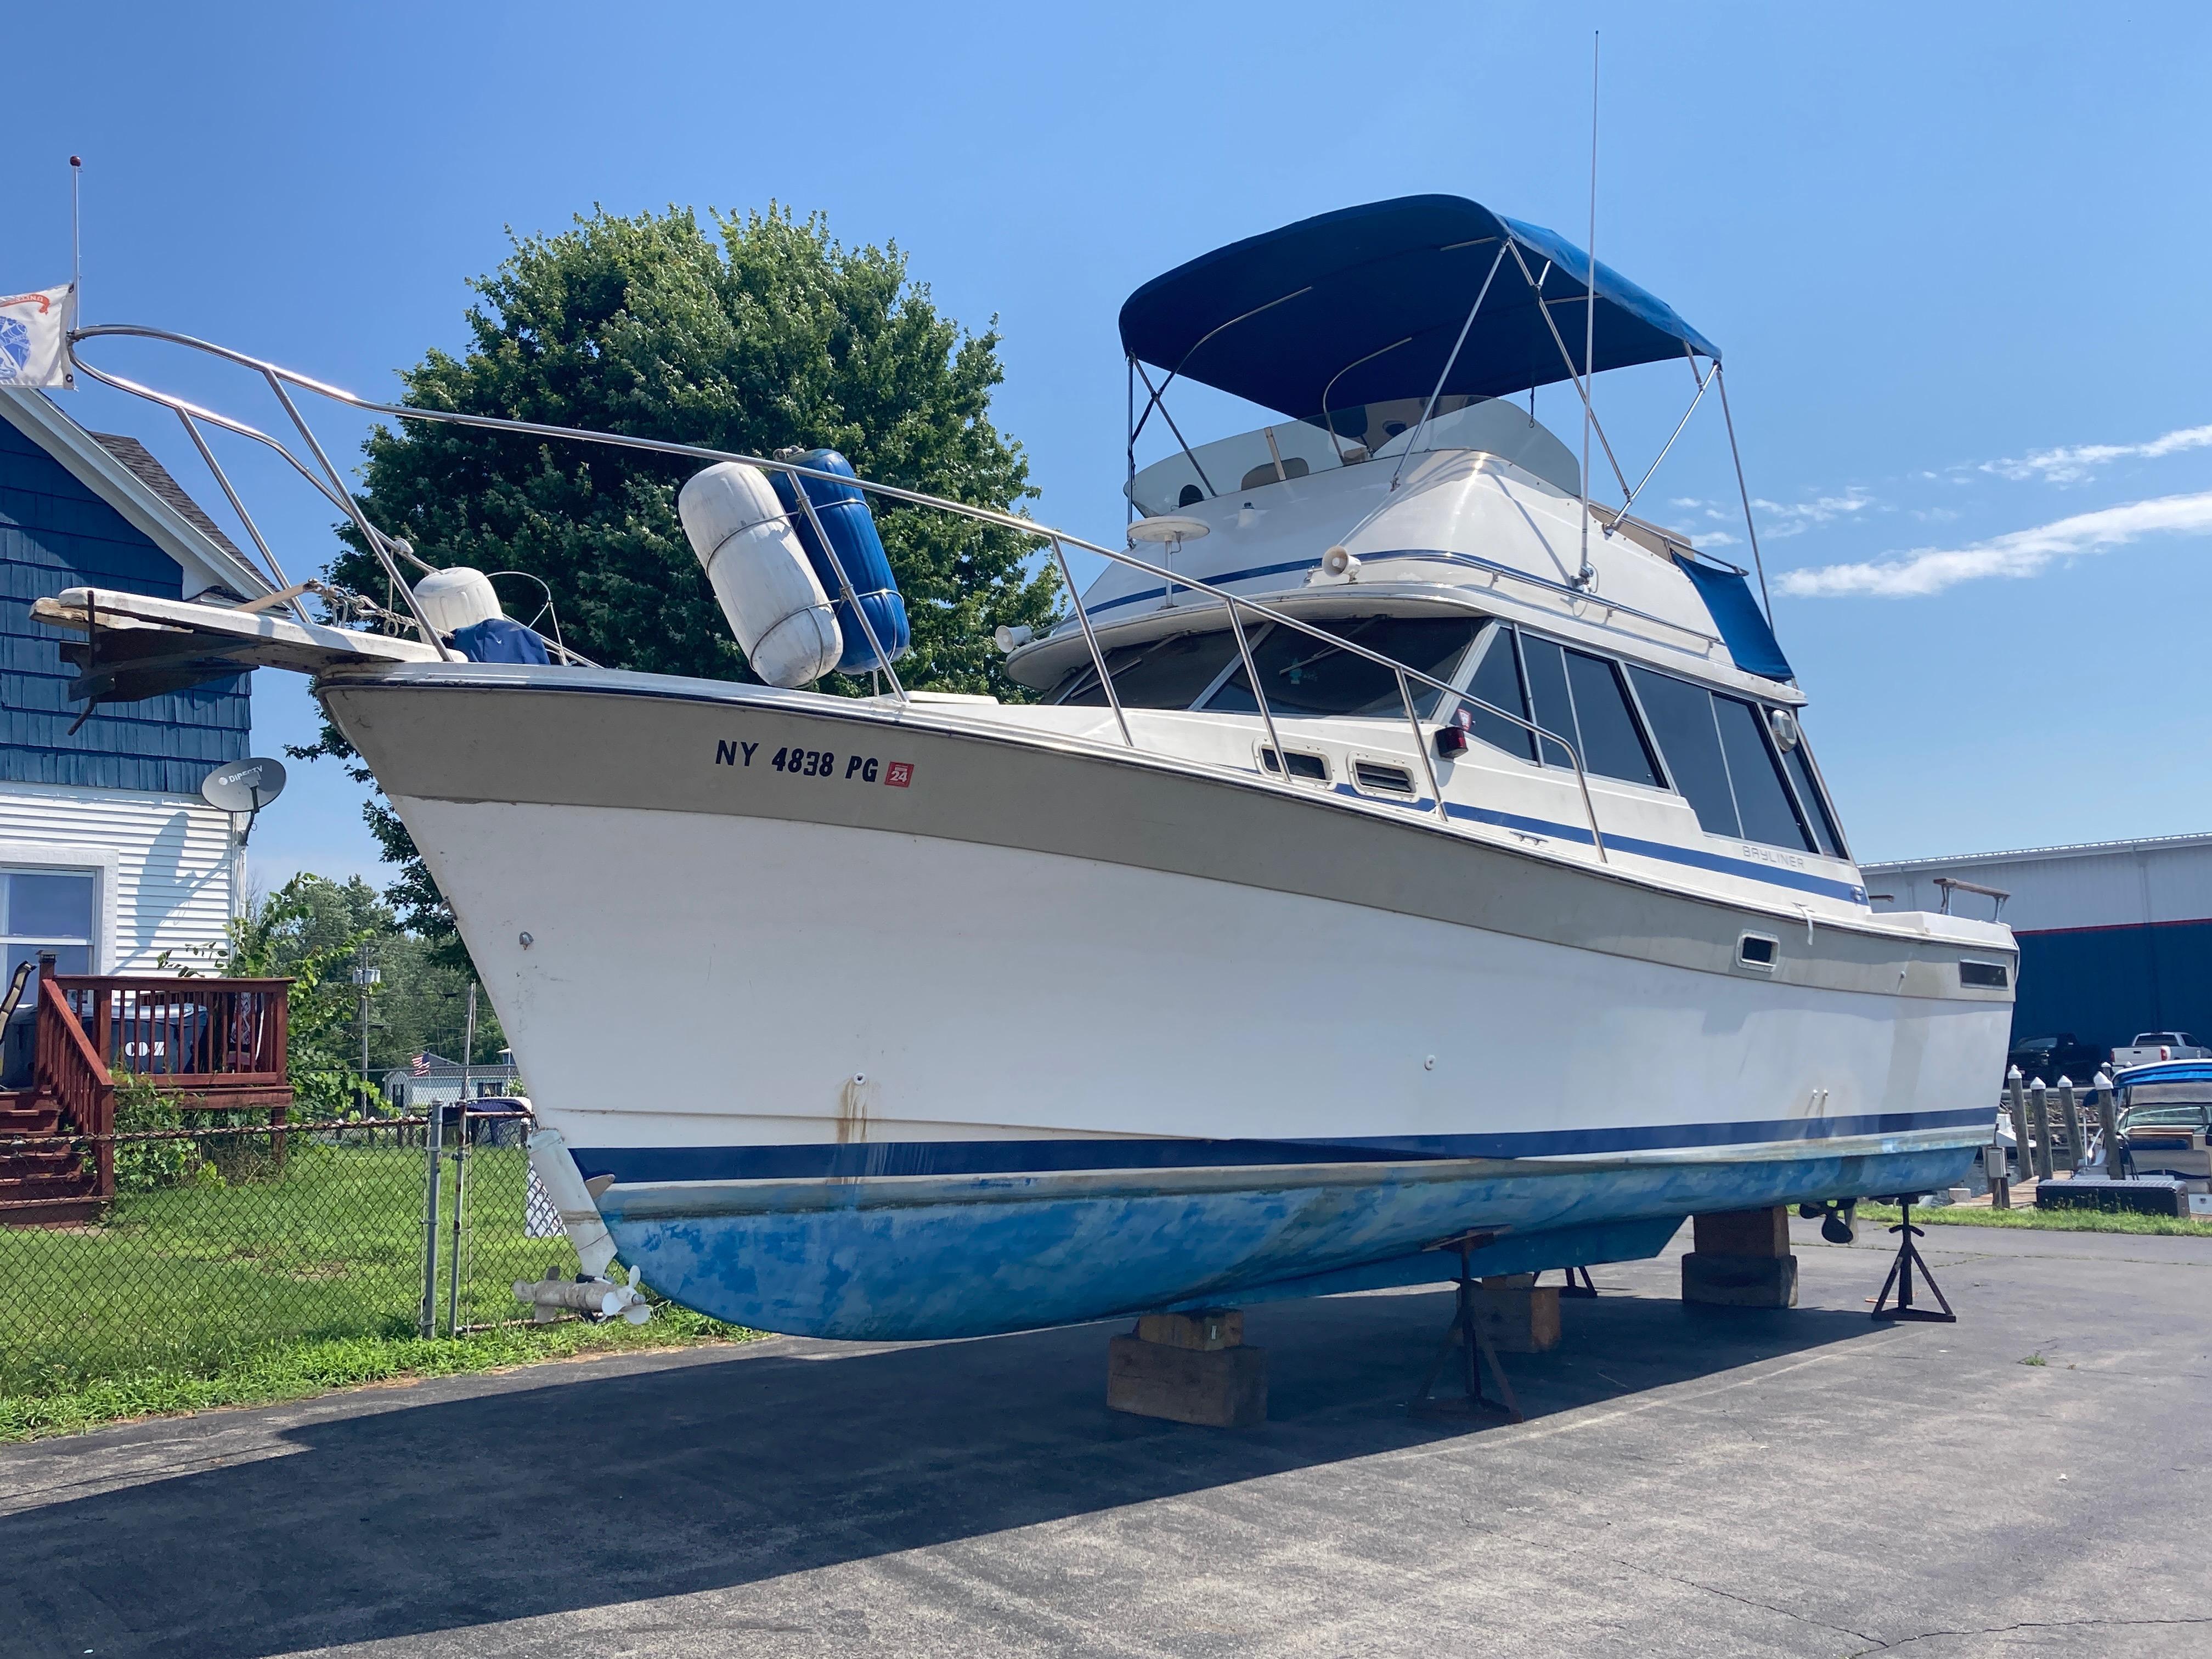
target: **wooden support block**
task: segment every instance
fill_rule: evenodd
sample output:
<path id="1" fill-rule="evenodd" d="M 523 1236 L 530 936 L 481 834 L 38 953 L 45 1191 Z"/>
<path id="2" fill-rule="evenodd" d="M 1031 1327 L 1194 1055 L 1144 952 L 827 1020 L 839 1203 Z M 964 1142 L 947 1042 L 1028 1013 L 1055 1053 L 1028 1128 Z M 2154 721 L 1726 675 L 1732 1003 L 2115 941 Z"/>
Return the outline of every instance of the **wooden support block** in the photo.
<path id="1" fill-rule="evenodd" d="M 1693 1217 L 1693 1250 L 1699 1255 L 1775 1259 L 1790 1256 L 1787 1206 L 1778 1206 L 1761 1209 L 1699 1214 Z"/>
<path id="2" fill-rule="evenodd" d="M 1243 1346 L 1243 1316 L 1240 1309 L 1209 1309 L 1189 1314 L 1150 1314 L 1139 1318 L 1136 1336 L 1145 1342 L 1202 1352 L 1211 1352 Z"/>
<path id="3" fill-rule="evenodd" d="M 1681 1268 L 1681 1297 L 1685 1302 L 1714 1305 L 1774 1308 L 1795 1307 L 1797 1297 L 1797 1263 L 1794 1255 L 1765 1257 L 1745 1255 L 1706 1254 L 1701 1250 L 1684 1255 Z"/>
<path id="4" fill-rule="evenodd" d="M 1110 1340 L 1107 1402 L 1110 1409 L 1203 1426 L 1240 1428 L 1261 1425 L 1267 1415 L 1265 1350 L 1244 1346 L 1204 1349 L 1150 1341 L 1126 1334 Z"/>
<path id="5" fill-rule="evenodd" d="M 1498 1351 L 1517 1353 L 1543 1352 L 1557 1346 L 1562 1336 L 1559 1286 L 1536 1287 L 1534 1273 L 1483 1278 L 1474 1303 L 1484 1334 Z"/>

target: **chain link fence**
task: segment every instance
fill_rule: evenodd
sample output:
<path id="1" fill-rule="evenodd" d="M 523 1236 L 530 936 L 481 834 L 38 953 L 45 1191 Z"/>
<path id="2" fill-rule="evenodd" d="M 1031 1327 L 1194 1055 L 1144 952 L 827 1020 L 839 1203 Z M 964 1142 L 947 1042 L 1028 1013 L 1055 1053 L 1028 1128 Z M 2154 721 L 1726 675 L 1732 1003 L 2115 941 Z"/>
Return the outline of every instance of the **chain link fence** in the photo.
<path id="1" fill-rule="evenodd" d="M 531 1318 L 513 1283 L 578 1272 L 576 1256 L 546 1206 L 532 1217 L 525 1113 L 447 1109 L 441 1122 L 423 1116 L 305 1124 L 199 1122 L 183 1128 L 0 1140 L 0 1172 L 41 1171 L 54 1187 L 112 1157 L 114 1194 L 103 1200 L 56 1198 L 0 1206 L 0 1395 L 57 1394 L 100 1378 L 149 1371 L 204 1373 L 283 1345 L 325 1340 L 453 1335 Z"/>

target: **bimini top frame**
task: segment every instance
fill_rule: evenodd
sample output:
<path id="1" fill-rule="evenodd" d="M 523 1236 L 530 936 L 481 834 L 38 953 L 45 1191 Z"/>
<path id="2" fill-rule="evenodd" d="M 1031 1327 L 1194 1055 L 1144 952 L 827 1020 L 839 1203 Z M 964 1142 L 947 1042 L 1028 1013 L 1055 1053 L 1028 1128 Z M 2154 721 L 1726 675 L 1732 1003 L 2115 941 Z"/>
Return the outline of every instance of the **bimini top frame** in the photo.
<path id="1" fill-rule="evenodd" d="M 1325 428 L 1341 448 L 1345 416 L 1371 404 L 1421 401 L 1420 416 L 1397 464 L 1401 471 L 1443 398 L 1502 398 L 1564 380 L 1571 382 L 1624 496 L 1602 532 L 1616 530 L 1713 385 L 1727 404 L 1718 349 L 1662 301 L 1548 228 L 1508 218 L 1465 198 L 1429 194 L 1364 204 L 1313 217 L 1217 249 L 1145 283 L 1123 304 L 1119 325 L 1130 377 L 1127 475 L 1134 483 L 1136 441 L 1157 409 L 1211 494 L 1218 494 L 1163 402 L 1176 379 L 1194 380 Z M 1637 484 L 1631 486 L 1590 402 L 1589 382 L 1595 373 L 1680 356 L 1689 363 L 1696 393 L 1681 420 Z M 1763 601 L 1767 591 L 1739 455 L 1735 465 Z M 1139 414 L 1133 392 L 1140 380 L 1149 394 Z M 1577 586 L 1595 580 L 1586 553 Z M 1568 340 L 1575 335 L 1584 347 L 1578 364 Z"/>
<path id="2" fill-rule="evenodd" d="M 102 325 L 74 331 L 69 339 L 74 365 L 103 384 L 148 399 L 178 414 L 267 562 L 270 574 L 304 624 L 313 625 L 300 601 L 315 585 L 293 584 L 252 520 L 198 429 L 203 422 L 273 447 L 353 523 L 407 605 L 407 616 L 382 612 L 387 623 L 411 625 L 448 660 L 453 655 L 425 619 L 398 563 L 403 558 L 426 574 L 437 568 L 417 557 L 405 541 L 375 528 L 313 434 L 286 387 L 307 391 L 359 410 L 396 418 L 611 446 L 713 464 L 727 461 L 847 487 L 1037 538 L 1049 545 L 1124 745 L 1137 747 L 1096 632 L 1081 604 L 1066 550 L 1073 546 L 1224 603 L 1283 781 L 1296 787 L 1244 628 L 1243 612 L 1392 671 L 1440 823 L 1451 822 L 1411 690 L 1414 683 L 1476 707 L 1563 749 L 1571 758 L 1598 861 L 1609 860 L 1577 743 L 1409 665 L 1256 600 L 1017 515 L 782 460 L 638 436 L 378 402 L 246 354 L 179 333 L 137 325 Z M 265 381 L 315 459 L 311 467 L 277 440 L 250 425 L 90 365 L 76 351 L 78 342 L 98 337 L 137 337 L 184 346 L 250 369 Z M 902 704 L 909 699 L 841 566 L 844 596 L 864 625 L 877 665 Z M 794 492 L 823 546 L 832 545 L 806 491 Z M 563 648 L 564 660 L 585 661 Z"/>

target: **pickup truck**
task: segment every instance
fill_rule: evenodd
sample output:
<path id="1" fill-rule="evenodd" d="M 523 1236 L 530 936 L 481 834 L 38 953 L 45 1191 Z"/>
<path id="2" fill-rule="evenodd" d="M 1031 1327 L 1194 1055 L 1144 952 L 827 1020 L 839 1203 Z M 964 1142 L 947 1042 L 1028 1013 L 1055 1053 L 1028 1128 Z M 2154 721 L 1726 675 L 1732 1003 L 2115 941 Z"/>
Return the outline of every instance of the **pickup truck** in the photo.
<path id="1" fill-rule="evenodd" d="M 2190 1033 L 2169 1030 L 2136 1033 L 2131 1045 L 2113 1049 L 2112 1060 L 2115 1068 L 2155 1063 L 2166 1060 L 2212 1058 L 2212 1048 L 2198 1045 Z"/>

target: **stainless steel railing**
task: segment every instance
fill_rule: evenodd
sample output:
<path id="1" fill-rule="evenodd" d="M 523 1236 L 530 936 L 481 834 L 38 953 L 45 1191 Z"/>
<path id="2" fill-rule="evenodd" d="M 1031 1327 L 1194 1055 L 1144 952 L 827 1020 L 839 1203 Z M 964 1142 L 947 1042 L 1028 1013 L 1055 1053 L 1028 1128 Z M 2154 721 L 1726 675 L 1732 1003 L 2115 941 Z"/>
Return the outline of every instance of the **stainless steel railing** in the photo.
<path id="1" fill-rule="evenodd" d="M 372 525 L 284 388 L 289 385 L 362 411 L 398 418 L 604 445 L 713 463 L 728 461 L 844 486 L 1038 538 L 1049 545 L 1123 744 L 1138 748 L 1095 629 L 1081 602 L 1065 550 L 1073 545 L 1179 587 L 1208 595 L 1223 604 L 1284 784 L 1296 785 L 1241 615 L 1245 612 L 1392 671 L 1439 822 L 1449 823 L 1448 806 L 1411 691 L 1414 681 L 1487 713 L 1534 736 L 1540 762 L 1549 740 L 1569 755 L 1598 861 L 1609 861 L 1578 747 L 1573 741 L 1423 672 L 1257 600 L 1019 516 L 874 481 L 833 474 L 787 461 L 639 436 L 377 402 L 273 363 L 194 337 L 139 325 L 109 324 L 76 330 L 69 339 L 74 365 L 95 380 L 176 412 L 283 589 L 293 586 L 204 441 L 197 424 L 203 422 L 273 448 L 351 521 L 405 600 L 412 623 L 442 657 L 451 654 L 422 615 L 398 562 L 403 558 L 426 573 L 435 569 L 416 556 L 404 538 L 386 536 Z M 235 419 L 88 364 L 76 352 L 78 342 L 100 337 L 139 337 L 179 345 L 239 365 L 259 375 L 275 395 L 318 465 L 310 467 L 277 439 Z M 845 599 L 860 620 L 880 671 L 902 703 L 908 696 L 840 561 L 833 558 Z M 794 492 L 821 545 L 831 545 L 811 498 L 803 488 Z M 290 601 L 303 623 L 309 620 L 296 592 Z M 585 662 L 562 647 L 563 660 Z"/>

